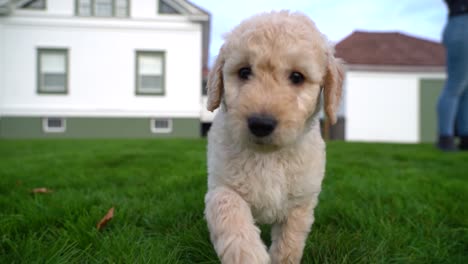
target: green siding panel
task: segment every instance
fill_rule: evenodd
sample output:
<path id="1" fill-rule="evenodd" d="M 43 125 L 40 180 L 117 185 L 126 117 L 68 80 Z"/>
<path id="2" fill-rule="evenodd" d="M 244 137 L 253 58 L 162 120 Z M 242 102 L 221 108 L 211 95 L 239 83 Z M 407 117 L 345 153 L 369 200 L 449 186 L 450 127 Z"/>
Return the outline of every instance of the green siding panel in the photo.
<path id="1" fill-rule="evenodd" d="M 420 79 L 420 125 L 419 123 L 420 130 L 420 138 L 421 142 L 435 142 L 437 135 L 437 112 L 436 110 L 438 98 L 440 93 L 443 88 L 445 80 L 443 79 Z"/>
<path id="2" fill-rule="evenodd" d="M 38 135 L 42 133 L 42 118 L 22 117 L 1 117 L 0 132 L 0 137 L 5 138 L 34 138 Z"/>
<path id="3" fill-rule="evenodd" d="M 80 117 L 66 118 L 66 131 L 62 133 L 47 133 L 43 131 L 42 124 L 42 118 L 36 117 L 2 117 L 0 120 L 0 138 L 152 138 L 172 137 L 185 138 L 195 138 L 200 137 L 200 120 L 195 118 L 172 118 L 172 132 L 168 133 L 152 133 L 150 129 L 150 118 L 90 118 Z"/>

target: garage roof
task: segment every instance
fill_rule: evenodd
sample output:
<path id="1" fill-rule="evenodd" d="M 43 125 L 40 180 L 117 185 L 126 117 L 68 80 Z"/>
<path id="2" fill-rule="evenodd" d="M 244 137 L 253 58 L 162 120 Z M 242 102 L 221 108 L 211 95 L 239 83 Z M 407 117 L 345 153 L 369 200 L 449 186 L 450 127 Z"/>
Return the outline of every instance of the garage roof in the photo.
<path id="1" fill-rule="evenodd" d="M 364 65 L 387 66 L 445 66 L 445 50 L 442 44 L 432 41 L 396 32 L 369 32 L 355 31 L 341 41 L 335 46 L 336 52 L 336 57 L 341 58 L 349 65 Z"/>

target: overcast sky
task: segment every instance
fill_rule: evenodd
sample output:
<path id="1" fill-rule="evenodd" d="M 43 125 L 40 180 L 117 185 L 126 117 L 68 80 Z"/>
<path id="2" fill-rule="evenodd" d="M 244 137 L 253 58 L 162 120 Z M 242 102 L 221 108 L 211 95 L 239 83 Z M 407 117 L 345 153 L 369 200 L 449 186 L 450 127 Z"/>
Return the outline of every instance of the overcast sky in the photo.
<path id="1" fill-rule="evenodd" d="M 327 35 L 330 40 L 337 42 L 356 30 L 375 31 L 397 31 L 433 40 L 440 41 L 447 14 L 447 10 L 442 0 L 190 0 L 208 11 L 212 14 L 212 20 L 210 54 L 211 58 L 217 55 L 219 49 L 223 42 L 222 35 L 230 30 L 242 20 L 254 14 L 265 11 L 286 9 L 305 13 L 313 19 L 321 31 Z"/>

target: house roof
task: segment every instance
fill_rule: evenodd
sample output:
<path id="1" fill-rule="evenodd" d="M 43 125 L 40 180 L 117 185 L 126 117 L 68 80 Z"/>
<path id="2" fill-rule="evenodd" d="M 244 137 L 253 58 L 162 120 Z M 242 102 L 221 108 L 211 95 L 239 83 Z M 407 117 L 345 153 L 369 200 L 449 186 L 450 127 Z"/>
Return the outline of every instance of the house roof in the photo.
<path id="1" fill-rule="evenodd" d="M 432 41 L 396 32 L 369 32 L 355 31 L 338 43 L 335 47 L 336 53 L 336 57 L 343 59 L 349 65 L 391 66 L 411 66 L 424 67 L 445 66 L 445 50 L 442 44 Z"/>
<path id="2" fill-rule="evenodd" d="M 210 13 L 205 10 L 199 6 L 196 5 L 186 0 L 160 0 L 164 3 L 168 5 L 174 9 L 177 12 L 184 15 L 188 15 L 192 20 L 199 21 L 206 21 L 210 19 Z"/>

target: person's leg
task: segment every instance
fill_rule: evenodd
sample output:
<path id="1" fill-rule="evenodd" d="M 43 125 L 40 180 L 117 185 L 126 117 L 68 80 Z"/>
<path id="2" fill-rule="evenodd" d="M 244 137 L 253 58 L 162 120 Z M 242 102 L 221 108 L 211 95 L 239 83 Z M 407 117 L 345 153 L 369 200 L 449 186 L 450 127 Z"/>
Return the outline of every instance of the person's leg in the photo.
<path id="1" fill-rule="evenodd" d="M 468 70 L 468 45 L 466 45 L 468 33 L 468 16 L 453 17 L 449 20 L 444 32 L 443 41 L 446 48 L 447 72 L 447 79 L 443 90 L 439 98 L 437 109 L 438 115 L 438 128 L 439 138 L 438 147 L 443 150 L 456 150 L 453 137 L 454 135 L 454 127 L 460 101 L 460 97 L 463 93 L 466 85 Z"/>
<path id="2" fill-rule="evenodd" d="M 462 150 L 468 150 L 468 83 L 463 93 L 463 94 L 460 99 L 458 108 L 457 119 L 457 130 L 458 134 L 460 137 L 460 143 L 459 148 Z M 468 72 L 467 74 L 467 80 L 468 78 Z"/>

